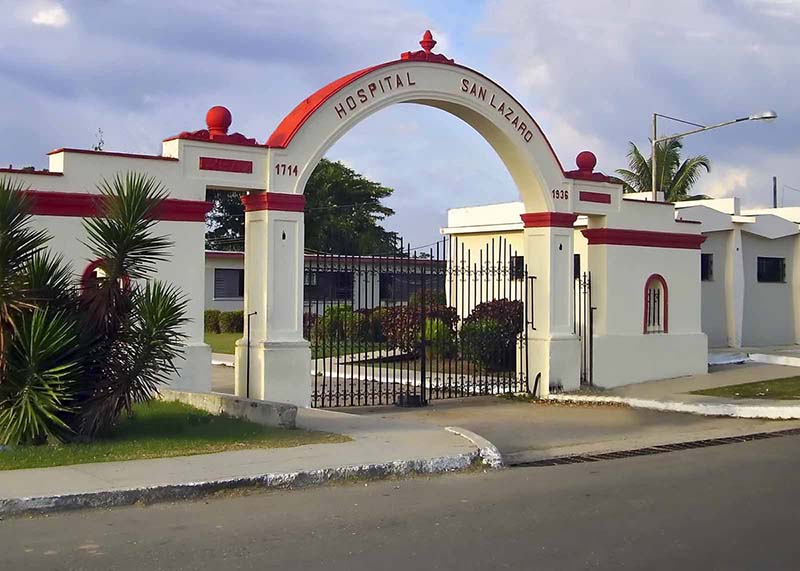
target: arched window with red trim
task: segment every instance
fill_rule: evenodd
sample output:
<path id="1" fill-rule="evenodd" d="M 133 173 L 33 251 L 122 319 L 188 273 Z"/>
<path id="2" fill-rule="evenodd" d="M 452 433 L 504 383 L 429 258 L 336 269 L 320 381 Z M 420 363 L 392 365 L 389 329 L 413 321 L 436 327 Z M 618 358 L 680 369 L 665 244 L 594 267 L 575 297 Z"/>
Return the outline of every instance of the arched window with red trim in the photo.
<path id="1" fill-rule="evenodd" d="M 653 274 L 645 281 L 644 296 L 644 319 L 643 334 L 668 333 L 668 288 L 666 280 L 660 274 Z"/>

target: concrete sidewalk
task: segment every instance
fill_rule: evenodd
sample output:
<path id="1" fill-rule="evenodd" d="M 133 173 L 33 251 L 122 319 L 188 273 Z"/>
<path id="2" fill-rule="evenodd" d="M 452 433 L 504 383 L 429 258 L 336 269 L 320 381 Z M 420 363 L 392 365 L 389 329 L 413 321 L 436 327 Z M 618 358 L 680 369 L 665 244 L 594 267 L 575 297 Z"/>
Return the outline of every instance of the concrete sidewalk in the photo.
<path id="1" fill-rule="evenodd" d="M 705 374 L 640 383 L 594 393 L 581 392 L 549 395 L 550 400 L 565 402 L 624 404 L 632 407 L 667 412 L 681 412 L 711 416 L 725 416 L 756 419 L 800 419 L 800 400 L 740 399 L 735 399 L 689 394 L 694 391 L 752 382 L 791 377 L 800 375 L 800 368 L 791 366 L 748 362 L 741 364 L 734 364 L 709 367 L 709 372 Z"/>
<path id="2" fill-rule="evenodd" d="M 714 417 L 643 410 L 624 406 L 585 406 L 552 405 L 536 401 L 528 402 L 495 397 L 472 397 L 461 399 L 431 401 L 429 406 L 419 409 L 402 409 L 386 407 L 346 409 L 354 413 L 376 417 L 391 422 L 402 419 L 419 424 L 464 427 L 486 438 L 498 448 L 506 466 L 559 458 L 627 451 L 658 446 L 781 431 L 800 428 L 800 421 L 784 421 Z"/>
<path id="3" fill-rule="evenodd" d="M 287 488 L 345 480 L 357 477 L 370 478 L 437 473 L 466 469 L 478 461 L 482 453 L 493 452 L 480 449 L 468 439 L 438 427 L 399 420 L 390 422 L 379 419 L 326 411 L 304 409 L 298 412 L 297 427 L 349 435 L 353 440 L 347 443 L 306 445 L 292 448 L 256 449 L 172 458 L 88 464 L 38 469 L 0 471 L 0 516 L 90 507 L 110 507 L 143 502 L 164 501 L 197 497 L 218 491 L 242 487 Z"/>

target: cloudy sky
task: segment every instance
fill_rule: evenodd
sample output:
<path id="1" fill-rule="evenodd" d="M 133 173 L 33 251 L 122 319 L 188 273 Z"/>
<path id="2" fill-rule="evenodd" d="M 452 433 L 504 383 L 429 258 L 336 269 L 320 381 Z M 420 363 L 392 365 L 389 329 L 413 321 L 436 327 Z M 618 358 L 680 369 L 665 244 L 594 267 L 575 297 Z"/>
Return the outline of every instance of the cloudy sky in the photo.
<path id="1" fill-rule="evenodd" d="M 567 169 L 578 152 L 588 148 L 599 156 L 598 169 L 608 172 L 625 165 L 628 140 L 646 148 L 652 111 L 712 124 L 765 109 L 776 109 L 780 118 L 772 124 L 747 123 L 686 139 L 686 153 L 708 153 L 714 165 L 695 190 L 715 196 L 740 195 L 748 207 L 771 203 L 771 176 L 776 175 L 788 206 L 800 203 L 800 180 L 800 0 L 494 0 L 409 1 L 383 0 L 221 0 L 202 2 L 194 0 L 0 0 L 0 124 L 6 134 L 0 141 L 0 164 L 47 166 L 45 152 L 57 147 L 90 147 L 102 127 L 107 150 L 158 153 L 163 137 L 204 127 L 205 110 L 219 103 L 233 110 L 234 129 L 263 142 L 291 107 L 322 85 L 351 71 L 391 59 L 416 46 L 423 30 L 432 28 L 442 53 L 493 78 L 517 97 L 537 120 Z M 518 199 L 516 189 L 501 163 L 481 137 L 454 117 L 430 108 L 402 104 L 382 111 L 358 125 L 331 149 L 328 155 L 397 190 L 389 203 L 398 213 L 386 224 L 417 245 L 435 240 L 450 207 Z"/>

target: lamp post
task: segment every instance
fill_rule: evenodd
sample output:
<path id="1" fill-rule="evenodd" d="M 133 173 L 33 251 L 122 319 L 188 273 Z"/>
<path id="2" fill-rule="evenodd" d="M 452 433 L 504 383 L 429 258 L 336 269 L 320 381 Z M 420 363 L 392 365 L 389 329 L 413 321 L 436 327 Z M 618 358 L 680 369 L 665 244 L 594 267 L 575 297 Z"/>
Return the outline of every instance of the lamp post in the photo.
<path id="1" fill-rule="evenodd" d="M 769 121 L 773 120 L 777 118 L 777 113 L 770 110 L 735 119 L 712 125 L 703 125 L 691 122 L 657 113 L 653 113 L 653 118 L 651 144 L 651 185 L 653 202 L 658 200 L 657 177 L 657 167 L 656 150 L 658 144 L 690 135 L 746 121 L 758 120 Z M 695 129 L 676 134 L 658 138 L 658 131 L 657 122 L 658 116 L 667 119 L 694 126 Z"/>

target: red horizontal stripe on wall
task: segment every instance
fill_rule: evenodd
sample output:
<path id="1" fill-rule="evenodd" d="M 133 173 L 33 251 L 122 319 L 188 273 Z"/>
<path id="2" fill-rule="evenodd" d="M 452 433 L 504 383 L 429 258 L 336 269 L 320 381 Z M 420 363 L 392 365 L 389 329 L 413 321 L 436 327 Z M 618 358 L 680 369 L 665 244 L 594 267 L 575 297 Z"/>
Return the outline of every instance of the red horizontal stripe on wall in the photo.
<path id="1" fill-rule="evenodd" d="M 273 193 L 266 192 L 252 192 L 240 197 L 246 212 L 270 210 L 293 212 L 304 212 L 305 206 L 305 197 L 301 194 Z"/>
<path id="2" fill-rule="evenodd" d="M 32 201 L 34 215 L 45 216 L 80 217 L 91 217 L 98 216 L 102 209 L 103 196 L 97 194 L 56 192 L 30 190 L 26 192 Z M 205 217 L 212 207 L 211 202 L 173 199 L 166 199 L 154 210 L 153 218 L 164 221 L 205 222 Z"/>
<path id="3" fill-rule="evenodd" d="M 704 235 L 620 229 L 602 228 L 598 229 L 588 229 L 582 230 L 583 235 L 587 238 L 589 245 L 616 245 L 669 248 L 676 249 L 700 249 L 701 245 L 706 239 Z"/>
<path id="4" fill-rule="evenodd" d="M 540 212 L 536 213 L 527 213 L 521 214 L 521 218 L 525 227 L 555 227 L 572 228 L 574 223 L 577 218 L 577 215 L 570 213 L 546 212 Z"/>
<path id="5" fill-rule="evenodd" d="M 210 157 L 199 157 L 199 170 L 205 170 L 218 171 L 235 173 L 250 174 L 253 172 L 253 162 L 251 161 Z"/>
<path id="6" fill-rule="evenodd" d="M 579 194 L 579 199 L 584 202 L 589 202 L 605 204 L 611 204 L 611 195 L 604 193 L 588 191 L 580 191 Z"/>

